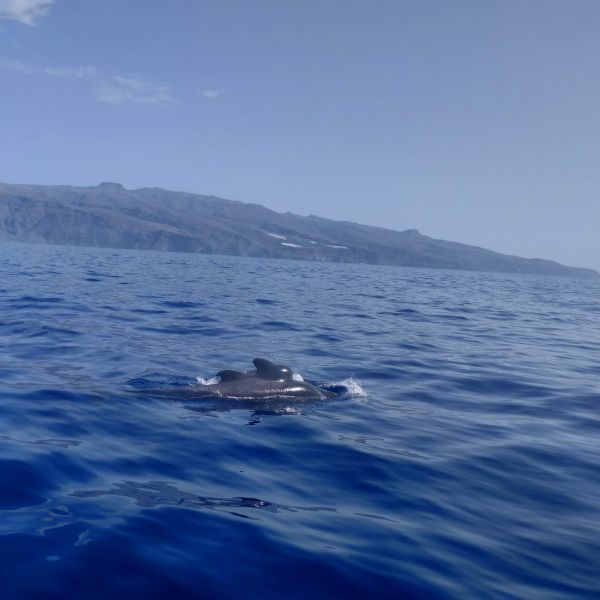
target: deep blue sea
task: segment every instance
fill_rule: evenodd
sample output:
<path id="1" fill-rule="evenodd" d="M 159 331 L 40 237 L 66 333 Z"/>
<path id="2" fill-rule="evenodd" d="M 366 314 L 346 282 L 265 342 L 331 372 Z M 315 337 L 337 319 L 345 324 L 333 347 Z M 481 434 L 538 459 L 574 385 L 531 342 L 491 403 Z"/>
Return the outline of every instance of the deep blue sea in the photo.
<path id="1" fill-rule="evenodd" d="M 600 597 L 600 283 L 574 279 L 128 251 L 0 243 L 0 598 L 141 598 L 587 598 Z M 223 368 L 251 369 L 254 356 L 288 364 L 307 381 L 348 389 L 336 399 L 318 402 L 253 405 L 168 401 L 130 392 L 144 383 L 163 386 L 209 378 Z"/>

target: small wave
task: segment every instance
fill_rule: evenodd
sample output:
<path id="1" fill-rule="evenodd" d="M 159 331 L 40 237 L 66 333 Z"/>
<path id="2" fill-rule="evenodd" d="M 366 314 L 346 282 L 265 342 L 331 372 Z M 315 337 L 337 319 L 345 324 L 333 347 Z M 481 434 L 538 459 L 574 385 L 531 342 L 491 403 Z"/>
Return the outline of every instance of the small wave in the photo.
<path id="1" fill-rule="evenodd" d="M 282 321 L 263 321 L 261 324 L 262 327 L 272 329 L 279 329 L 293 331 L 298 331 L 300 329 L 290 323 Z"/>
<path id="2" fill-rule="evenodd" d="M 192 302 L 186 301 L 165 301 L 167 300 L 158 302 L 161 305 L 170 308 L 197 308 L 204 307 L 205 303 L 201 301 Z"/>
<path id="3" fill-rule="evenodd" d="M 349 397 L 366 398 L 368 394 L 357 379 L 350 377 L 338 382 L 331 383 L 320 386 L 329 391 L 335 392 L 335 393 Z"/>

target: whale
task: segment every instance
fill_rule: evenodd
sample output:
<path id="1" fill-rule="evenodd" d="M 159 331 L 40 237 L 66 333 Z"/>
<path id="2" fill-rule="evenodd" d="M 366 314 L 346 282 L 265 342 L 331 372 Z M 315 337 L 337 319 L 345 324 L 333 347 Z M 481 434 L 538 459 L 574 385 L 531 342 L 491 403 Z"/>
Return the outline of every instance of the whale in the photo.
<path id="1" fill-rule="evenodd" d="M 277 400 L 284 399 L 307 400 L 322 400 L 335 397 L 335 393 L 318 387 L 307 382 L 294 379 L 293 372 L 288 366 L 274 363 L 263 358 L 255 358 L 253 362 L 255 370 L 247 372 L 229 369 L 219 371 L 216 375 L 218 382 L 209 384 L 200 383 L 181 387 L 147 390 L 137 390 L 145 395 L 160 396 L 188 400 L 211 398 L 218 398 L 228 400 Z"/>

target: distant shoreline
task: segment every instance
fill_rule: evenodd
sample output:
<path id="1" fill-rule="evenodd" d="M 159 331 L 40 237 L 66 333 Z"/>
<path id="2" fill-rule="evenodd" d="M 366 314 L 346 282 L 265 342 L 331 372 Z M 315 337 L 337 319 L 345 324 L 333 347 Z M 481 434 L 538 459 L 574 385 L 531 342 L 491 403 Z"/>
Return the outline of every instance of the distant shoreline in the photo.
<path id="1" fill-rule="evenodd" d="M 273 211 L 257 204 L 249 204 L 208 196 L 150 188 L 129 190 L 116 183 L 107 182 L 91 187 L 29 185 L 0 183 L 0 241 L 139 250 L 155 250 L 216 255 L 394 266 L 521 274 L 536 274 L 600 280 L 600 273 L 592 269 L 566 266 L 550 260 L 536 258 L 532 259 L 503 254 L 475 246 L 431 238 L 414 229 L 399 231 L 354 223 Z"/>

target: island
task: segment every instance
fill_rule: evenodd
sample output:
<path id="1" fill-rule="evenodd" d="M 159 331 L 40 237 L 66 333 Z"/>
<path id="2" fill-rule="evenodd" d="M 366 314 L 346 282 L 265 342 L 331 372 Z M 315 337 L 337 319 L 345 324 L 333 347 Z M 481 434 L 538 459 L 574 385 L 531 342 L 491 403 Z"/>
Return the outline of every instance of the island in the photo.
<path id="1" fill-rule="evenodd" d="M 217 254 L 254 257 L 324 261 L 510 273 L 539 274 L 583 278 L 599 278 L 600 274 L 592 269 L 565 266 L 550 260 L 536 258 L 532 259 L 503 254 L 475 246 L 427 237 L 414 228 L 401 231 L 318 217 L 276 212 L 258 204 L 233 201 L 211 196 L 153 188 L 127 189 L 118 183 L 104 182 L 97 186 L 37 185 L 0 183 L 0 240 L 5 241 Z"/>

